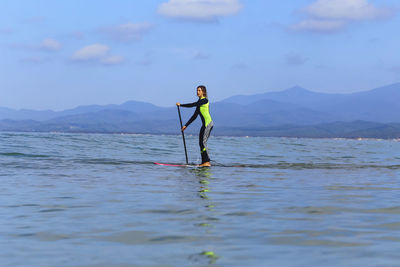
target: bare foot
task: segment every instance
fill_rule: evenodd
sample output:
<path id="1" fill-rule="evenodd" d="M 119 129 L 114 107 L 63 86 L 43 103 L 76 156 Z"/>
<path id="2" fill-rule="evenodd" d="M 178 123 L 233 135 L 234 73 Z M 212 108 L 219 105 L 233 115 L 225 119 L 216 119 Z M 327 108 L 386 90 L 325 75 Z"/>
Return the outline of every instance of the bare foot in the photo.
<path id="1" fill-rule="evenodd" d="M 210 162 L 207 162 L 203 163 L 197 166 L 202 167 L 210 167 L 211 166 Z"/>

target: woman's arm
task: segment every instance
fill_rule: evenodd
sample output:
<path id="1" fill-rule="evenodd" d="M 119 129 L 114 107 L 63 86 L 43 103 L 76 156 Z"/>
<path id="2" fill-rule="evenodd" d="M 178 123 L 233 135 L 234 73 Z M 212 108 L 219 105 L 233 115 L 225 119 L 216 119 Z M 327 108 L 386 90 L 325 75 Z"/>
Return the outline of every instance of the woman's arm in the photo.
<path id="1" fill-rule="evenodd" d="M 180 106 L 185 107 L 193 107 L 197 106 L 197 105 L 199 101 L 195 102 L 186 104 L 180 104 Z"/>
<path id="2" fill-rule="evenodd" d="M 200 106 L 201 105 L 206 104 L 208 103 L 208 99 L 206 98 L 202 98 L 197 101 L 192 103 L 182 104 L 178 102 L 176 104 L 177 106 L 188 107 Z"/>
<path id="3" fill-rule="evenodd" d="M 185 125 L 187 127 L 195 120 L 200 113 L 200 109 L 199 106 L 198 106 L 195 111 L 191 118 L 189 120 Z"/>

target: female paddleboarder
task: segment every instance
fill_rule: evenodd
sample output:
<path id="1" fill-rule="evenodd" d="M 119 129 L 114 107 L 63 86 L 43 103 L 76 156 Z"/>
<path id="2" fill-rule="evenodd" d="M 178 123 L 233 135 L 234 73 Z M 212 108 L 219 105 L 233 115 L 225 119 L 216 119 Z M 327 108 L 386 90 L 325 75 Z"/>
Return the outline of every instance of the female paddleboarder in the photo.
<path id="1" fill-rule="evenodd" d="M 202 126 L 200 130 L 199 138 L 199 142 L 202 160 L 202 163 L 198 166 L 211 166 L 210 159 L 208 154 L 207 141 L 209 137 L 214 125 L 209 112 L 209 102 L 207 96 L 207 91 L 205 86 L 201 85 L 197 87 L 197 91 L 198 101 L 193 103 L 184 104 L 176 103 L 177 106 L 188 107 L 197 107 L 193 115 L 181 130 L 183 131 L 196 119 L 199 114 L 202 121 Z"/>

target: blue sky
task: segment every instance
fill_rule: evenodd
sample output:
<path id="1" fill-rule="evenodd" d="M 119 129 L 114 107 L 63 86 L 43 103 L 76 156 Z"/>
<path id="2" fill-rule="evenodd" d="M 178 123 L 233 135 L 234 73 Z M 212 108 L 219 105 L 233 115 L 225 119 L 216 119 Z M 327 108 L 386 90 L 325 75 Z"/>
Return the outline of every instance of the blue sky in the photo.
<path id="1" fill-rule="evenodd" d="M 251 94 L 282 90 L 297 85 L 319 92 L 338 93 L 347 93 L 367 90 L 400 81 L 400 34 L 400 2 L 396 0 L 244 0 L 95 0 L 76 1 L 30 0 L 2 0 L 0 6 L 0 107 L 61 110 L 87 104 L 119 104 L 129 100 L 145 101 L 162 106 L 171 106 L 178 101 L 183 102 L 195 100 L 195 85 L 204 84 L 208 87 L 211 101 L 217 101 L 236 94 Z"/>

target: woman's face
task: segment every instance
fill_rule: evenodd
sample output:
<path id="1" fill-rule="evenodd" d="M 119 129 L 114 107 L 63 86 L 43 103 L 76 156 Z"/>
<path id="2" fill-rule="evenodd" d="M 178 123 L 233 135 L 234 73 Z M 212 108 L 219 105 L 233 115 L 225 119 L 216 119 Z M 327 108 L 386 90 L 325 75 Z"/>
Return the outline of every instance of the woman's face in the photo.
<path id="1" fill-rule="evenodd" d="M 203 92 L 200 87 L 198 88 L 197 89 L 197 96 L 199 97 L 203 97 Z"/>

